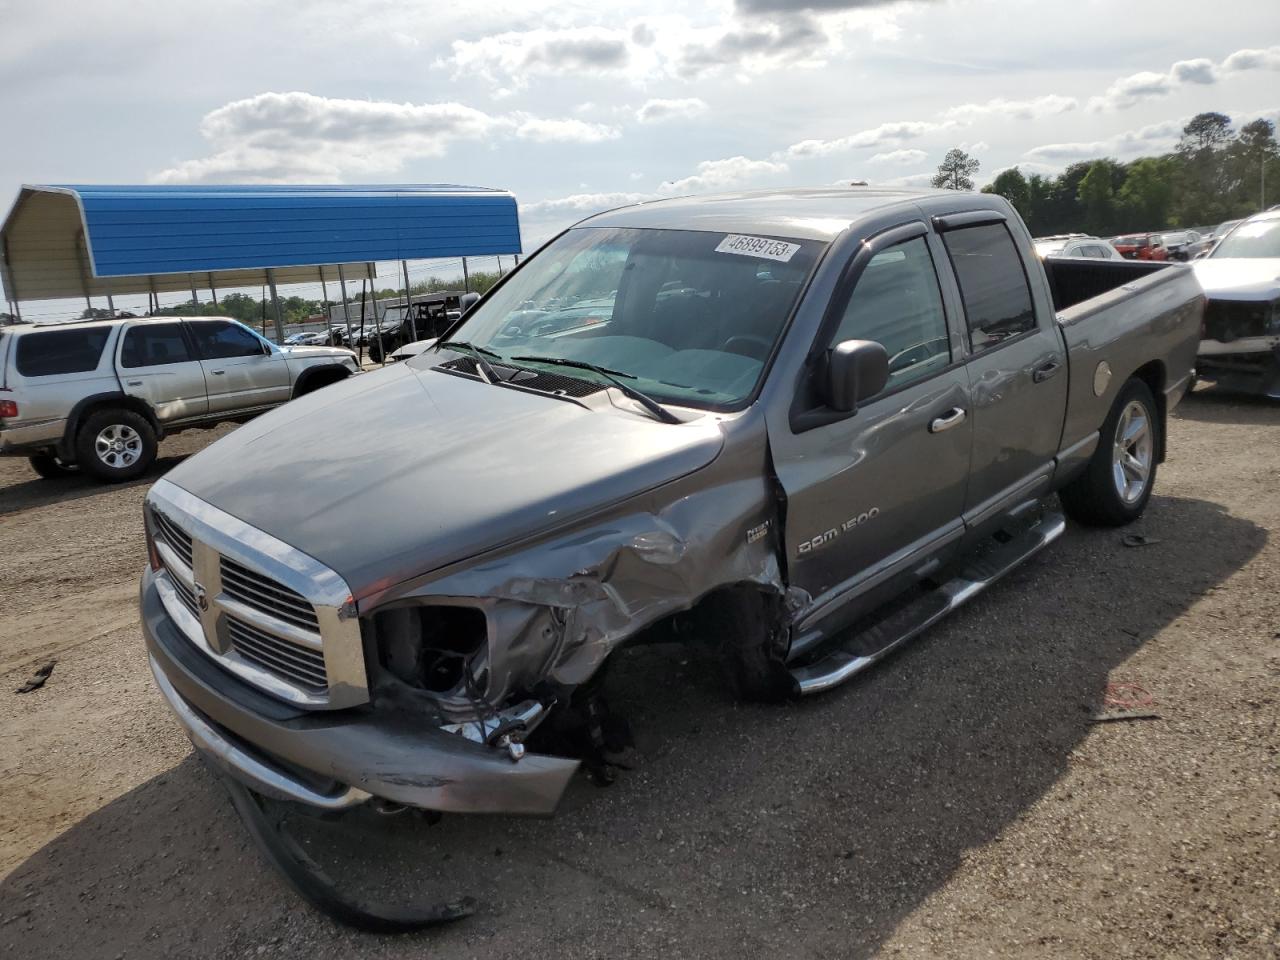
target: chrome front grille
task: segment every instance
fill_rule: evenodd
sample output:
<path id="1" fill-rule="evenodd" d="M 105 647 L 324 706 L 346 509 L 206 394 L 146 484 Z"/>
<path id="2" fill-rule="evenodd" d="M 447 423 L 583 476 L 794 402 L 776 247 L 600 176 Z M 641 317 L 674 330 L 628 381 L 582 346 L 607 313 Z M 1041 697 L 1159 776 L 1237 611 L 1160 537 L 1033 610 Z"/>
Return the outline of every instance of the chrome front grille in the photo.
<path id="1" fill-rule="evenodd" d="M 328 684 L 323 653 L 277 637 L 235 617 L 228 617 L 226 623 L 233 650 L 246 659 L 282 678 L 314 692 L 325 692 Z"/>
<path id="2" fill-rule="evenodd" d="M 368 702 L 368 693 L 358 619 L 348 615 L 350 591 L 340 576 L 307 555 L 161 479 L 148 495 L 149 520 L 163 569 L 156 576 L 156 588 L 171 620 L 193 645 L 234 674 L 283 700 L 307 707 L 336 709 Z"/>
<path id="3" fill-rule="evenodd" d="M 314 607 L 299 593 L 224 556 L 220 560 L 223 593 L 227 596 L 261 612 L 277 617 L 305 630 L 319 633 L 319 626 Z"/>
<path id="4" fill-rule="evenodd" d="M 156 533 L 174 552 L 185 564 L 189 568 L 193 565 L 191 537 L 159 510 L 153 510 L 152 514 Z"/>

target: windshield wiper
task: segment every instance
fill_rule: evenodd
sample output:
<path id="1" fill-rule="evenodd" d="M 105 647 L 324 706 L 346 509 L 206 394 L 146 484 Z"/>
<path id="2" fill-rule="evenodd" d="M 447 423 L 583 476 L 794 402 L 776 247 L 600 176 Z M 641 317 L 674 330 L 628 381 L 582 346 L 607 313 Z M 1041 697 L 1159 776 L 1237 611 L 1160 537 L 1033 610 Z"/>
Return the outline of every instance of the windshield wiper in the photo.
<path id="1" fill-rule="evenodd" d="M 504 359 L 495 352 L 482 347 L 478 347 L 468 342 L 462 341 L 446 341 L 442 343 L 438 341 L 433 348 L 438 352 L 440 348 L 451 349 L 457 352 L 463 352 L 471 355 L 486 382 L 491 384 L 501 382 L 501 379 L 493 368 L 485 358 L 485 354 L 499 360 Z"/>
<path id="2" fill-rule="evenodd" d="M 602 377 L 660 421 L 670 424 L 676 424 L 684 422 L 680 418 L 652 398 L 621 380 L 621 376 L 634 379 L 633 374 L 613 370 L 584 361 L 564 358 L 539 356 L 516 356 L 509 359 L 514 361 L 531 362 L 576 368 L 593 372 Z"/>

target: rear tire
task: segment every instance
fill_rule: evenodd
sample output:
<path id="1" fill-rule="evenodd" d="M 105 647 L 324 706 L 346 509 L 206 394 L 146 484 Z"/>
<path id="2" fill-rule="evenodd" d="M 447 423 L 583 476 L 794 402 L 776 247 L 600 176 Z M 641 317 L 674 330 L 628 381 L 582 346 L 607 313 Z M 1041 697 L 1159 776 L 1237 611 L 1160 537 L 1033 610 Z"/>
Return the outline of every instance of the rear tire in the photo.
<path id="1" fill-rule="evenodd" d="M 86 473 L 102 482 L 114 483 L 127 481 L 142 475 L 154 463 L 158 448 L 156 433 L 147 419 L 136 411 L 119 408 L 105 408 L 90 414 L 79 429 L 76 440 L 77 462 Z"/>
<path id="2" fill-rule="evenodd" d="M 1102 427 L 1098 446 L 1085 471 L 1061 491 L 1060 497 L 1066 512 L 1079 523 L 1097 526 L 1120 526 L 1136 520 L 1146 508 L 1156 479 L 1160 423 L 1155 402 L 1149 387 L 1141 380 L 1131 379 L 1122 388 Z"/>
<path id="3" fill-rule="evenodd" d="M 59 479 L 74 475 L 79 471 L 75 464 L 68 464 L 52 454 L 40 454 L 29 457 L 29 462 L 33 470 L 41 477 L 47 479 Z"/>

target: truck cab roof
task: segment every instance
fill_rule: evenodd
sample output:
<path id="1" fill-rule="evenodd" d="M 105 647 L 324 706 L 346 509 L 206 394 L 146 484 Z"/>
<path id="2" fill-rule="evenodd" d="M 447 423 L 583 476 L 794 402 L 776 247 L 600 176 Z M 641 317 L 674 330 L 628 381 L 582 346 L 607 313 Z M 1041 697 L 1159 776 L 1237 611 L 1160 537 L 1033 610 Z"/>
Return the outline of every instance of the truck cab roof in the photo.
<path id="1" fill-rule="evenodd" d="M 693 230 L 734 233 L 744 232 L 825 241 L 830 241 L 856 222 L 895 206 L 912 206 L 927 200 L 949 198 L 970 209 L 997 209 L 996 203 L 988 195 L 937 190 L 915 190 L 903 188 L 829 187 L 727 193 L 644 202 L 608 211 L 583 220 L 575 226 Z"/>

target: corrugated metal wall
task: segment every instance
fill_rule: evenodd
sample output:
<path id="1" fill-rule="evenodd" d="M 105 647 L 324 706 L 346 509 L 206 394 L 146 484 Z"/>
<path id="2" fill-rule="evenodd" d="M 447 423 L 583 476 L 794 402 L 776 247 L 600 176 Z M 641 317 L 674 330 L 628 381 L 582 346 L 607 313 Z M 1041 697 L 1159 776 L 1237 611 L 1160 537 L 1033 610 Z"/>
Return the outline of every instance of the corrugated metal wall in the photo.
<path id="1" fill-rule="evenodd" d="M 318 264 L 353 264 L 349 276 L 359 276 L 366 262 L 520 253 L 520 234 L 515 198 L 503 191 L 436 185 L 391 186 L 267 186 L 153 187 L 79 186 L 24 189 L 4 229 L 6 255 L 5 286 L 24 300 L 115 293 L 207 288 L 211 281 L 224 288 L 260 282 L 264 268 L 275 268 L 278 283 L 316 281 Z"/>

